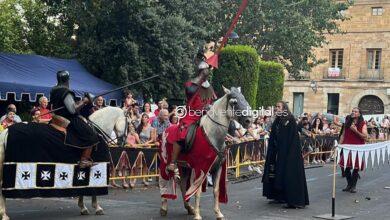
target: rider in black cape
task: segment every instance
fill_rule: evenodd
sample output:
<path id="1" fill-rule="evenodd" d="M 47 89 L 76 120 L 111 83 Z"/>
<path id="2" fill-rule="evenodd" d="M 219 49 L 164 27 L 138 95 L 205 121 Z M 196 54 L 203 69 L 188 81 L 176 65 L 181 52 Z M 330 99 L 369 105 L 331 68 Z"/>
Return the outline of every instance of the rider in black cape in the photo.
<path id="1" fill-rule="evenodd" d="M 285 102 L 279 101 L 276 106 L 276 118 L 272 125 L 263 177 L 262 179 L 263 185 L 263 196 L 275 200 L 271 203 L 287 203 L 286 208 L 302 208 L 309 204 L 309 201 L 305 173 L 300 141 L 296 122 L 294 117 L 289 110 L 287 105 Z"/>
<path id="2" fill-rule="evenodd" d="M 91 158 L 92 148 L 99 143 L 99 138 L 97 133 L 91 126 L 87 124 L 87 120 L 80 115 L 80 110 L 90 103 L 93 95 L 88 94 L 89 98 L 79 102 L 75 101 L 75 93 L 69 89 L 69 83 L 70 75 L 68 71 L 57 71 L 57 78 L 58 84 L 54 87 L 52 89 L 50 93 L 50 100 L 53 109 L 64 107 L 63 108 L 54 112 L 53 118 L 50 123 L 60 124 L 60 126 L 66 127 L 66 135 L 64 143 L 65 145 L 82 149 L 81 158 L 79 164 L 81 168 L 94 166 L 94 164 Z"/>

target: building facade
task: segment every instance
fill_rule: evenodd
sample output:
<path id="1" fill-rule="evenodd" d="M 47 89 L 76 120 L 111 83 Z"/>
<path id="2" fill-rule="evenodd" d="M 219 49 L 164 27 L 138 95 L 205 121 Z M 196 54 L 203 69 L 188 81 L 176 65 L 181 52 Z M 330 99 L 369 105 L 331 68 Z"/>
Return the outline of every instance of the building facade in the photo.
<path id="1" fill-rule="evenodd" d="M 350 113 L 352 108 L 357 106 L 361 108 L 364 114 L 390 114 L 390 0 L 355 0 L 354 5 L 344 12 L 350 19 L 340 23 L 340 27 L 344 34 L 329 35 L 327 39 L 329 43 L 320 48 L 313 49 L 318 59 L 327 59 L 326 63 L 317 66 L 309 73 L 302 73 L 303 79 L 297 80 L 292 79 L 286 76 L 284 86 L 283 99 L 288 102 L 290 107 L 296 115 L 306 112 L 326 112 L 341 115 L 345 115 Z"/>

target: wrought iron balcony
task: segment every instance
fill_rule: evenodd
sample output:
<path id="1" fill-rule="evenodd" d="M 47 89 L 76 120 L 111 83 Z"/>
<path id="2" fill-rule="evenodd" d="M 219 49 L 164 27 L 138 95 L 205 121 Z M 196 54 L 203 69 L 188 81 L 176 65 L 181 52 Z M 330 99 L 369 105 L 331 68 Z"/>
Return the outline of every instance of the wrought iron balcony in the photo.
<path id="1" fill-rule="evenodd" d="M 345 78 L 344 70 L 339 68 L 326 68 L 323 73 L 323 79 L 326 80 L 345 80 L 346 76 Z"/>
<path id="2" fill-rule="evenodd" d="M 295 78 L 289 75 L 288 80 L 301 80 L 306 81 L 310 80 L 310 72 L 305 71 L 301 71 L 299 75 L 297 75 L 299 76 Z"/>
<path id="3" fill-rule="evenodd" d="M 384 70 L 383 68 L 379 69 L 373 69 L 361 68 L 360 71 L 359 79 L 363 81 L 383 81 L 384 79 Z"/>

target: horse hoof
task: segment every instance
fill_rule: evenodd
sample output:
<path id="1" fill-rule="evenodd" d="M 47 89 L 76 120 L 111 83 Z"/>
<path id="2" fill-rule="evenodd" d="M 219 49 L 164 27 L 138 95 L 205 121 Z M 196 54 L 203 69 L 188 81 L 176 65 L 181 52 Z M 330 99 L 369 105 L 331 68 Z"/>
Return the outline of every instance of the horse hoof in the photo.
<path id="1" fill-rule="evenodd" d="M 89 209 L 82 209 L 80 213 L 82 214 L 80 215 L 89 215 L 90 214 L 88 210 Z"/>
<path id="2" fill-rule="evenodd" d="M 188 207 L 184 207 L 187 209 L 188 215 L 195 215 L 195 212 L 193 207 L 189 206 Z"/>
<path id="3" fill-rule="evenodd" d="M 167 216 L 167 210 L 165 210 L 161 208 L 160 210 L 160 214 L 162 217 Z"/>
<path id="4" fill-rule="evenodd" d="M 97 210 L 96 210 L 95 214 L 98 215 L 104 215 L 105 214 L 103 209 L 99 209 Z"/>

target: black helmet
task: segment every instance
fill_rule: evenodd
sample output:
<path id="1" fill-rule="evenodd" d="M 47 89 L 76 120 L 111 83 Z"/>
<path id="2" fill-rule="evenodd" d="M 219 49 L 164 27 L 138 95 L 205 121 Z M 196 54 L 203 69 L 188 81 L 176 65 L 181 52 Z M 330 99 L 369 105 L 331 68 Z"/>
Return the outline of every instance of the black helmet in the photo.
<path id="1" fill-rule="evenodd" d="M 57 81 L 59 84 L 68 82 L 70 78 L 70 76 L 69 72 L 65 70 L 60 70 L 62 71 L 58 71 L 57 74 Z"/>

